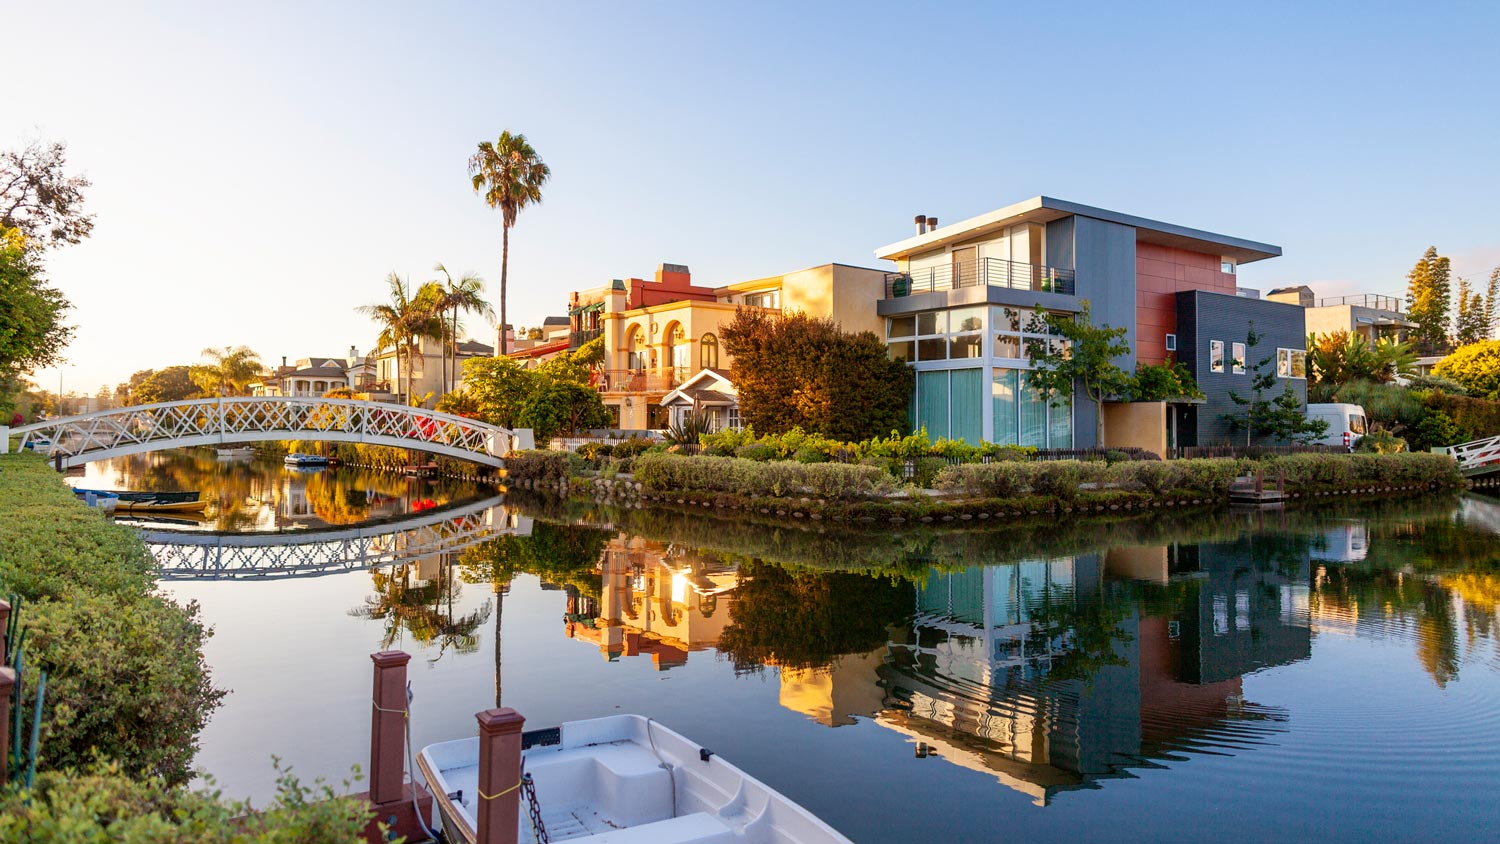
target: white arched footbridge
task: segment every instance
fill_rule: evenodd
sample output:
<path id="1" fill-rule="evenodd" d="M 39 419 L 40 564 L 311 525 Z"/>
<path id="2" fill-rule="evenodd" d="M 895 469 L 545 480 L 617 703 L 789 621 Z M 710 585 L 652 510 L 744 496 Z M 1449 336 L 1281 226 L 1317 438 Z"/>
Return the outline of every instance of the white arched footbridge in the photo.
<path id="1" fill-rule="evenodd" d="M 503 467 L 503 456 L 513 449 L 530 448 L 530 431 L 513 431 L 479 421 L 436 411 L 377 402 L 309 397 L 227 397 L 199 399 L 128 407 L 51 420 L 10 429 L 0 425 L 0 454 L 11 449 L 10 440 L 19 435 L 18 447 L 50 455 L 65 468 L 111 457 L 172 448 L 282 440 L 296 440 L 361 443 L 411 449 L 494 467 Z"/>

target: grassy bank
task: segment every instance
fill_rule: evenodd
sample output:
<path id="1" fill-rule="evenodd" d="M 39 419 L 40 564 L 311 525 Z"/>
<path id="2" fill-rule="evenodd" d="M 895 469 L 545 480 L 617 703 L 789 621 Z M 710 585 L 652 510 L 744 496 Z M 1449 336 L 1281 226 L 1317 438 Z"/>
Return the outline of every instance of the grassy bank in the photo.
<path id="1" fill-rule="evenodd" d="M 224 802 L 216 794 L 187 791 L 200 730 L 225 693 L 213 687 L 201 648 L 209 634 L 195 604 L 177 604 L 156 592 L 153 561 L 137 533 L 82 505 L 42 456 L 0 455 L 0 595 L 19 597 L 19 620 L 24 633 L 24 722 L 31 723 L 39 668 L 48 672 L 38 756 L 39 777 L 33 791 L 0 790 L 0 841 L 65 842 L 355 841 L 369 816 L 363 804 L 345 799 L 317 802 L 333 795 L 323 786 L 305 787 L 286 774 L 277 801 L 258 817 L 232 822 L 249 811 L 245 805 Z"/>
<path id="2" fill-rule="evenodd" d="M 649 453 L 634 458 L 630 477 L 579 479 L 579 459 L 562 453 L 527 452 L 507 460 L 512 479 L 524 486 L 553 489 L 571 477 L 578 492 L 638 495 L 644 500 L 742 510 L 798 518 L 869 521 L 981 520 L 1020 515 L 1225 505 L 1233 479 L 1261 469 L 1271 484 L 1283 476 L 1289 496 L 1302 499 L 1345 494 L 1392 494 L 1461 487 L 1463 480 L 1451 458 L 1429 454 L 1291 454 L 1259 459 L 1211 459 L 1160 461 L 1006 461 L 949 465 L 934 473 L 930 485 L 902 484 L 883 467 L 848 463 L 820 463 Z"/>

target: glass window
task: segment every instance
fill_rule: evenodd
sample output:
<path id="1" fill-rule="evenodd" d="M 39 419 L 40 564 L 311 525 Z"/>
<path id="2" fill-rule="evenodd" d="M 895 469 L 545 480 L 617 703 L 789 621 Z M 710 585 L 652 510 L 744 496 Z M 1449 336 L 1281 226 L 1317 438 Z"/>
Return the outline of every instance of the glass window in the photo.
<path id="1" fill-rule="evenodd" d="M 936 371 L 934 372 L 919 372 L 917 380 L 917 414 L 916 425 L 918 429 L 925 427 L 931 440 L 949 436 L 949 371 Z"/>
<path id="2" fill-rule="evenodd" d="M 977 331 L 983 329 L 983 309 L 978 307 L 958 308 L 949 312 L 949 320 L 950 330 L 954 332 L 967 331 Z"/>
<path id="3" fill-rule="evenodd" d="M 1009 334 L 998 334 L 995 339 L 994 356 L 1001 358 L 1018 359 L 1022 357 L 1020 339 L 1019 335 Z"/>
<path id="4" fill-rule="evenodd" d="M 915 360 L 915 341 L 898 341 L 888 343 L 888 350 L 890 357 L 903 359 L 909 362 Z"/>
<path id="5" fill-rule="evenodd" d="M 1232 365 L 1234 374 L 1245 374 L 1246 370 L 1246 344 L 1237 342 L 1232 344 Z"/>
<path id="6" fill-rule="evenodd" d="M 1019 371 L 1011 369 L 996 369 L 992 381 L 992 398 L 993 424 L 992 441 L 1001 444 L 1018 444 L 1018 414 L 1019 410 L 1018 381 Z"/>
<path id="7" fill-rule="evenodd" d="M 1073 448 L 1073 427 L 1072 396 L 1056 396 L 1048 407 L 1048 438 L 1049 448 L 1058 449 Z"/>
<path id="8" fill-rule="evenodd" d="M 1366 433 L 1365 417 L 1360 415 L 1351 415 L 1349 419 L 1350 433 L 1362 435 Z"/>
<path id="9" fill-rule="evenodd" d="M 1028 375 L 1025 379 L 1025 386 L 1021 393 L 1019 435 L 1019 444 L 1023 446 L 1032 446 L 1038 448 L 1046 448 L 1047 418 L 1047 398 L 1032 385 Z"/>
<path id="10" fill-rule="evenodd" d="M 959 359 L 978 358 L 982 356 L 982 335 L 978 333 L 952 336 L 949 342 L 949 359 Z"/>
<path id="11" fill-rule="evenodd" d="M 1306 377 L 1306 352 L 1303 350 L 1278 348 L 1277 359 L 1277 373 L 1279 377 L 1302 379 Z"/>
<path id="12" fill-rule="evenodd" d="M 745 305 L 753 307 L 779 308 L 779 289 L 746 294 L 744 298 Z"/>
<path id="13" fill-rule="evenodd" d="M 951 371 L 951 438 L 963 440 L 972 445 L 978 445 L 983 441 L 982 398 L 983 371 L 978 368 Z"/>
<path id="14" fill-rule="evenodd" d="M 929 338 L 917 340 L 918 355 L 917 360 L 925 361 L 936 360 L 943 360 L 947 358 L 947 338 Z"/>
<path id="15" fill-rule="evenodd" d="M 894 338 L 915 336 L 916 317 L 912 315 L 888 318 L 888 337 Z"/>
<path id="16" fill-rule="evenodd" d="M 1020 332 L 1020 312 L 1012 308 L 994 307 L 991 314 L 992 323 L 995 330 L 1001 331 Z"/>
<path id="17" fill-rule="evenodd" d="M 712 332 L 703 335 L 700 341 L 700 368 L 718 368 L 718 343 L 717 338 Z"/>
<path id="18" fill-rule="evenodd" d="M 1210 343 L 1210 370 L 1216 373 L 1220 373 L 1224 372 L 1224 345 L 1223 341 L 1213 339 Z"/>
<path id="19" fill-rule="evenodd" d="M 1221 259 L 1221 273 L 1234 274 L 1236 271 L 1236 265 L 1234 261 L 1229 259 Z"/>
<path id="20" fill-rule="evenodd" d="M 917 313 L 917 335 L 926 336 L 947 333 L 947 312 L 941 311 Z"/>

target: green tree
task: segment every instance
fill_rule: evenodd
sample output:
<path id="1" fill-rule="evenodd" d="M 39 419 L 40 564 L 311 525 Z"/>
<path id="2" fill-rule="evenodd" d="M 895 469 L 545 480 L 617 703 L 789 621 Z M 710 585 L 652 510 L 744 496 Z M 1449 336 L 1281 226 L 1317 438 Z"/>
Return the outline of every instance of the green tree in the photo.
<path id="1" fill-rule="evenodd" d="M 0 153 L 0 228 L 17 230 L 40 249 L 63 244 L 76 244 L 91 233 L 94 217 L 83 213 L 84 191 L 91 184 L 86 178 L 66 175 L 66 145 L 60 142 L 35 142 L 22 149 Z"/>
<path id="2" fill-rule="evenodd" d="M 208 364 L 197 366 L 190 373 L 205 395 L 246 395 L 249 384 L 262 373 L 263 367 L 257 354 L 247 346 L 232 347 L 227 346 L 222 348 L 205 348 L 202 353 L 209 360 Z"/>
<path id="3" fill-rule="evenodd" d="M 1407 377 L 1415 374 L 1415 356 L 1407 343 L 1398 343 L 1388 338 L 1380 338 L 1373 347 L 1362 337 L 1344 329 L 1330 334 L 1309 336 L 1307 362 L 1310 394 L 1317 394 L 1326 398 L 1343 385 L 1356 381 L 1390 383 L 1398 377 Z"/>
<path id="4" fill-rule="evenodd" d="M 1434 374 L 1454 380 L 1463 386 L 1470 396 L 1500 402 L 1500 340 L 1487 340 L 1461 347 L 1438 362 L 1433 369 Z"/>
<path id="5" fill-rule="evenodd" d="M 1131 402 L 1155 402 L 1181 398 L 1204 398 L 1190 371 L 1180 362 L 1170 360 L 1162 364 L 1138 364 L 1137 370 L 1126 391 Z"/>
<path id="6" fill-rule="evenodd" d="M 541 189 L 550 176 L 550 170 L 523 135 L 502 131 L 496 142 L 484 141 L 479 143 L 477 151 L 469 160 L 469 171 L 473 188 L 491 208 L 499 210 L 502 215 L 502 267 L 500 287 L 500 324 L 498 352 L 502 355 L 508 354 L 507 335 L 508 255 L 509 231 L 516 223 L 518 214 L 523 208 L 542 202 Z"/>
<path id="7" fill-rule="evenodd" d="M 1485 333 L 1483 339 L 1490 339 L 1500 327 L 1500 300 L 1500 277 L 1500 267 L 1496 267 L 1492 271 L 1488 284 L 1484 302 L 1484 317 Z"/>
<path id="8" fill-rule="evenodd" d="M 18 376 L 57 363 L 63 350 L 72 337 L 73 329 L 63 324 L 63 316 L 71 306 L 62 293 L 46 285 L 34 250 L 21 232 L 13 228 L 0 228 L 0 375 Z"/>
<path id="9" fill-rule="evenodd" d="M 442 338 L 442 328 L 437 306 L 441 295 L 437 283 L 430 282 L 413 291 L 410 284 L 393 272 L 387 276 L 388 301 L 357 307 L 356 311 L 370 317 L 381 328 L 376 340 L 376 351 L 394 350 L 397 360 L 397 394 L 402 394 L 400 377 L 403 367 L 407 373 L 407 385 L 410 389 L 414 368 L 414 356 L 419 353 L 421 338 Z"/>
<path id="10" fill-rule="evenodd" d="M 518 425 L 532 429 L 538 441 L 545 442 L 555 436 L 575 434 L 585 429 L 607 427 L 613 418 L 603 404 L 600 394 L 592 388 L 572 382 L 540 379 L 541 383 L 530 394 L 519 415 Z"/>
<path id="11" fill-rule="evenodd" d="M 1472 291 L 1469 279 L 1459 276 L 1457 293 L 1458 301 L 1453 333 L 1455 342 L 1459 347 L 1488 339 L 1489 327 L 1483 297 L 1476 291 Z"/>
<path id="12" fill-rule="evenodd" d="M 1028 341 L 1027 353 L 1034 368 L 1030 382 L 1046 396 L 1056 408 L 1070 404 L 1075 385 L 1082 389 L 1086 397 L 1094 403 L 1096 419 L 1096 443 L 1102 447 L 1105 442 L 1104 400 L 1124 395 L 1131 383 L 1131 375 L 1114 361 L 1132 350 L 1125 339 L 1127 329 L 1093 325 L 1088 300 L 1082 300 L 1077 315 L 1054 314 L 1038 308 L 1037 314 L 1057 341 Z"/>
<path id="13" fill-rule="evenodd" d="M 797 427 L 835 439 L 855 441 L 909 429 L 909 406 L 915 375 L 904 362 L 890 359 L 884 342 L 871 332 L 851 333 L 841 331 L 831 319 L 811 317 L 803 313 L 779 314 L 742 307 L 720 333 L 724 349 L 733 359 L 733 374 L 742 419 L 760 433 L 780 434 Z"/>
<path id="14" fill-rule="evenodd" d="M 535 387 L 536 373 L 523 368 L 515 361 L 507 357 L 481 357 L 468 358 L 463 364 L 465 388 L 479 419 L 506 428 L 516 427 L 521 412 Z"/>
<path id="15" fill-rule="evenodd" d="M 152 372 L 135 387 L 131 395 L 132 403 L 143 404 L 184 400 L 200 395 L 200 390 L 191 377 L 191 368 L 187 366 L 171 366 L 164 369 Z"/>
<path id="16" fill-rule="evenodd" d="M 476 313 L 491 321 L 495 318 L 493 309 L 482 296 L 483 280 L 477 273 L 465 273 L 456 281 L 442 263 L 438 263 L 434 269 L 443 275 L 438 303 L 438 313 L 451 315 L 444 326 L 446 337 L 444 345 L 444 391 L 451 391 L 457 378 L 457 346 L 459 333 L 461 329 L 460 314 Z M 449 369 L 450 351 L 454 369 Z"/>
<path id="17" fill-rule="evenodd" d="M 1253 435 L 1268 436 L 1280 441 L 1295 443 L 1312 441 L 1326 433 L 1327 423 L 1322 420 L 1311 420 L 1306 416 L 1304 403 L 1288 383 L 1274 400 L 1265 398 L 1274 389 L 1278 378 L 1274 354 L 1252 363 L 1247 359 L 1264 338 L 1262 333 L 1255 331 L 1252 321 L 1248 326 L 1245 347 L 1247 360 L 1233 363 L 1245 366 L 1251 377 L 1251 392 L 1248 397 L 1231 390 L 1228 395 L 1232 402 L 1244 409 L 1242 413 L 1223 414 L 1221 418 L 1226 422 L 1232 432 L 1244 429 L 1246 436 L 1245 445 L 1250 446 Z"/>
<path id="18" fill-rule="evenodd" d="M 1425 354 L 1438 354 L 1450 346 L 1446 330 L 1452 304 L 1450 260 L 1446 257 L 1439 256 L 1435 246 L 1431 246 L 1408 274 L 1408 292 L 1409 316 L 1418 326 L 1415 332 L 1415 344 Z"/>

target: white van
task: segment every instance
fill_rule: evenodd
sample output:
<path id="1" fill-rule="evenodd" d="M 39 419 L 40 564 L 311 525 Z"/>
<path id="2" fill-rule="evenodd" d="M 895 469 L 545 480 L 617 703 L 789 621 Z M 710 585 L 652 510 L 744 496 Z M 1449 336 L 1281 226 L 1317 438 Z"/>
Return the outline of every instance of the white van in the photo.
<path id="1" fill-rule="evenodd" d="M 1322 438 L 1312 441 L 1316 444 L 1339 445 L 1353 447 L 1366 432 L 1366 419 L 1364 409 L 1359 405 L 1344 403 L 1311 403 L 1307 405 L 1306 414 L 1311 419 L 1322 419 L 1329 424 Z"/>

